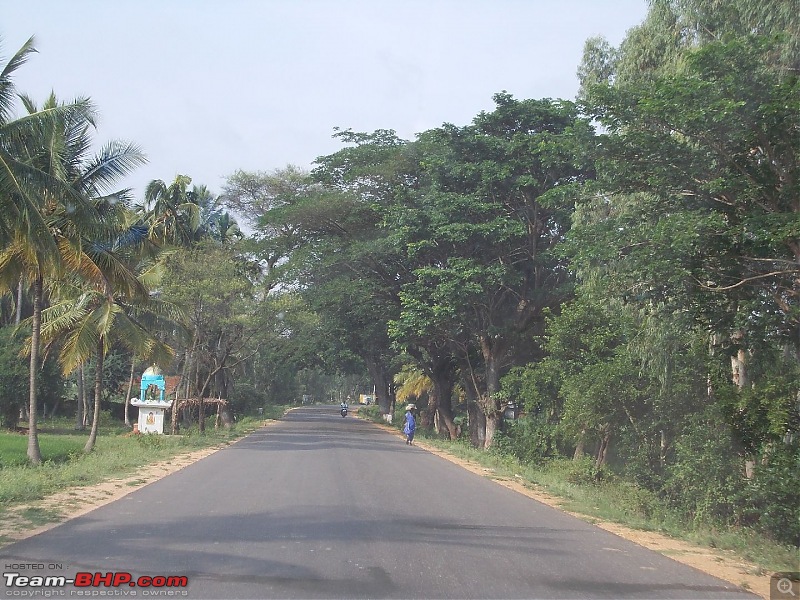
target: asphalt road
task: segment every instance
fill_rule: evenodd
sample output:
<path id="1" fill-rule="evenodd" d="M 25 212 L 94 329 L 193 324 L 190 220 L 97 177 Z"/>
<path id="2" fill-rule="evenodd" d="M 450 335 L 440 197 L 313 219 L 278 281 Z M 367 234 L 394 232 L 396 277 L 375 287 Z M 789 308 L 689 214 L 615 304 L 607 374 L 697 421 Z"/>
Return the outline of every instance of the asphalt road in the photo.
<path id="1" fill-rule="evenodd" d="M 755 596 L 528 498 L 416 447 L 406 446 L 402 438 L 353 417 L 341 418 L 336 406 L 295 409 L 282 420 L 182 470 L 116 501 L 39 535 L 4 548 L 0 554 L 5 573 L 19 573 L 21 577 L 75 577 L 76 573 L 130 573 L 134 582 L 141 576 L 186 576 L 189 587 L 145 588 L 132 585 L 53 588 L 8 586 L 24 580 L 3 575 L 3 597 L 59 597 L 86 597 L 301 598 L 690 598 L 751 599 Z"/>

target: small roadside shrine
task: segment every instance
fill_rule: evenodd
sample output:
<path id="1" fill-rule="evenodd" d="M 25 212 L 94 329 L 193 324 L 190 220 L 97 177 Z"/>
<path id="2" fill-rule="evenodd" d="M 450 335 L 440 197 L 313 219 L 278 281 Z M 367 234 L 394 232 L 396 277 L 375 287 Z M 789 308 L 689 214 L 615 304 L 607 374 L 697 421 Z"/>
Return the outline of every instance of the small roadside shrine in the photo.
<path id="1" fill-rule="evenodd" d="M 152 365 L 142 374 L 140 397 L 131 399 L 131 405 L 139 408 L 138 429 L 139 433 L 151 433 L 164 434 L 164 413 L 172 406 L 172 401 L 165 398 L 166 384 L 165 379 L 161 371 L 156 365 Z"/>

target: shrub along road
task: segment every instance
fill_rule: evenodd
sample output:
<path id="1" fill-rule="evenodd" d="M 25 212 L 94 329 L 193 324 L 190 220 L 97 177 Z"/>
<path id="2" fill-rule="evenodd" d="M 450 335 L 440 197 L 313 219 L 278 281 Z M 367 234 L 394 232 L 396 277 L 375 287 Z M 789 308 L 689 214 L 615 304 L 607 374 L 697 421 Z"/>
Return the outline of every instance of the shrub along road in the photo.
<path id="1" fill-rule="evenodd" d="M 121 499 L 32 538 L 5 547 L 0 556 L 6 572 L 19 572 L 21 577 L 74 577 L 78 572 L 131 574 L 132 582 L 143 576 L 187 577 L 187 588 L 134 588 L 120 575 L 121 586 L 90 591 L 142 596 L 170 592 L 192 598 L 716 598 L 751 598 L 755 596 L 464 470 L 366 422 L 339 416 L 336 406 L 295 409 L 283 419 L 206 458 Z M 3 585 L 12 584 L 26 580 L 4 577 Z"/>

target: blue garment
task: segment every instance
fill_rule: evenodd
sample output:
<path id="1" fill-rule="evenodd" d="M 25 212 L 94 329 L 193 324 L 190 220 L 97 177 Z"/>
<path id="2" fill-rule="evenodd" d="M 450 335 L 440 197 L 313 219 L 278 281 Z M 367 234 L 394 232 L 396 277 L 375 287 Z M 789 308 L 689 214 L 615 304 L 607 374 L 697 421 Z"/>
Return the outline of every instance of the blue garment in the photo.
<path id="1" fill-rule="evenodd" d="M 413 414 L 408 410 L 405 415 L 405 422 L 403 432 L 407 435 L 415 432 L 415 420 Z"/>
<path id="2" fill-rule="evenodd" d="M 405 415 L 405 422 L 404 426 L 403 431 L 407 436 L 409 441 L 413 439 L 416 424 L 415 423 L 415 419 L 411 411 L 407 411 Z"/>

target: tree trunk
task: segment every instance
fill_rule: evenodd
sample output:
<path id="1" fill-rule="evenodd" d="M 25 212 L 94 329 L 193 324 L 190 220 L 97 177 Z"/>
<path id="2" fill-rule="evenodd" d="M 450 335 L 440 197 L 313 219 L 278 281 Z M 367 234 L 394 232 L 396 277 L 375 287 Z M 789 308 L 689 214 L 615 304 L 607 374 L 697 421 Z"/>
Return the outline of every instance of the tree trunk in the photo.
<path id="1" fill-rule="evenodd" d="M 75 430 L 82 430 L 85 428 L 84 419 L 84 399 L 83 376 L 83 366 L 81 363 L 76 374 L 77 391 L 76 402 L 77 406 L 76 415 Z"/>
<path id="2" fill-rule="evenodd" d="M 205 405 L 204 398 L 206 391 L 210 389 L 210 384 L 216 375 L 223 367 L 217 367 L 215 370 L 208 374 L 202 386 L 199 385 L 199 367 L 197 373 L 198 405 L 199 412 L 198 415 L 198 428 L 200 433 L 205 433 Z"/>
<path id="3" fill-rule="evenodd" d="M 476 448 L 484 448 L 485 444 L 486 423 L 485 416 L 478 402 L 469 402 L 467 407 L 469 420 L 469 433 L 471 445 Z"/>
<path id="4" fill-rule="evenodd" d="M 226 429 L 230 429 L 233 423 L 233 419 L 228 405 L 224 407 L 221 411 L 220 416 L 222 425 Z"/>
<path id="5" fill-rule="evenodd" d="M 205 430 L 205 407 L 203 395 L 205 390 L 205 386 L 203 386 L 203 389 L 199 390 L 198 397 L 198 430 L 200 434 L 204 434 Z M 197 376 L 198 378 L 198 386 L 199 384 L 199 368 L 198 370 Z"/>
<path id="6" fill-rule="evenodd" d="M 228 378 L 227 373 L 224 369 L 219 371 L 215 377 L 217 397 L 223 399 L 228 399 Z"/>
<path id="7" fill-rule="evenodd" d="M 391 413 L 394 402 L 393 398 L 394 394 L 393 390 L 392 377 L 378 360 L 371 358 L 365 358 L 364 360 L 371 378 L 373 381 L 377 403 L 384 415 L 392 414 Z"/>
<path id="8" fill-rule="evenodd" d="M 476 448 L 483 448 L 485 444 L 485 433 L 486 427 L 485 416 L 480 404 L 480 392 L 476 378 L 476 374 L 466 353 L 462 360 L 461 371 L 461 382 L 466 396 L 468 419 L 468 432 L 471 445 Z"/>
<path id="9" fill-rule="evenodd" d="M 84 448 L 85 453 L 91 452 L 95 445 L 98 434 L 101 409 L 102 379 L 103 374 L 104 352 L 104 339 L 102 336 L 98 342 L 94 391 L 94 406 L 92 424 L 89 437 Z"/>
<path id="10" fill-rule="evenodd" d="M 599 469 L 601 467 L 606 463 L 611 439 L 611 426 L 607 424 L 602 427 L 601 434 L 602 436 L 595 463 L 595 467 Z"/>
<path id="11" fill-rule="evenodd" d="M 89 416 L 89 398 L 87 392 L 85 369 L 83 363 L 79 368 L 79 375 L 81 382 L 81 388 L 80 388 L 82 407 L 83 407 L 82 424 L 81 430 L 85 430 Z"/>
<path id="12" fill-rule="evenodd" d="M 454 440 L 457 438 L 457 428 L 454 422 L 452 406 L 452 396 L 454 385 L 454 371 L 452 367 L 451 359 L 449 358 L 438 360 L 431 373 L 431 377 L 433 384 L 433 395 L 436 396 L 435 407 L 435 411 L 439 418 L 439 424 L 444 426 L 447 431 L 449 439 Z"/>
<path id="13" fill-rule="evenodd" d="M 731 357 L 732 382 L 741 390 L 748 386 L 749 380 L 747 370 L 747 362 L 746 351 L 743 349 L 739 349 L 736 355 Z"/>
<path id="14" fill-rule="evenodd" d="M 750 385 L 748 370 L 747 351 L 743 348 L 739 348 L 735 356 L 731 356 L 731 372 L 732 382 L 736 385 L 738 390 L 744 389 Z M 756 464 L 755 456 L 746 456 L 744 463 L 744 472 L 745 478 L 749 480 L 753 478 L 755 474 Z M 737 331 L 732 335 L 732 339 L 736 344 L 743 340 L 744 336 L 741 331 Z"/>
<path id="15" fill-rule="evenodd" d="M 583 457 L 585 452 L 585 444 L 586 430 L 585 428 L 581 430 L 575 450 L 573 456 L 573 461 L 576 461 Z"/>
<path id="16" fill-rule="evenodd" d="M 185 385 L 184 399 L 189 397 L 188 390 L 189 366 L 191 361 L 192 351 L 196 344 L 196 338 L 195 338 L 192 345 L 192 349 L 187 349 L 185 353 L 185 358 L 180 381 L 176 387 L 176 397 L 172 407 L 171 418 L 171 434 L 174 435 L 178 434 L 179 422 L 178 393 L 182 385 Z"/>
<path id="17" fill-rule="evenodd" d="M 502 413 L 498 411 L 494 411 L 491 413 L 486 415 L 486 429 L 484 445 L 484 449 L 488 449 L 492 447 L 496 433 L 499 431 L 502 425 Z"/>
<path id="18" fill-rule="evenodd" d="M 481 348 L 484 360 L 486 383 L 486 392 L 481 398 L 483 412 L 486 418 L 486 428 L 484 448 L 488 449 L 493 445 L 495 435 L 502 425 L 502 412 L 496 395 L 500 390 L 500 371 L 499 364 L 503 354 L 504 344 L 500 338 L 483 334 L 480 338 Z"/>
<path id="19" fill-rule="evenodd" d="M 433 388 L 427 395 L 427 400 L 425 408 L 419 410 L 419 415 L 417 421 L 417 427 L 426 430 L 433 430 L 434 426 L 435 416 L 438 410 L 439 396 Z"/>
<path id="20" fill-rule="evenodd" d="M 129 376 L 129 380 L 125 397 L 124 417 L 124 421 L 125 425 L 129 427 L 131 426 L 130 417 L 130 403 L 133 383 L 134 377 L 135 365 L 136 361 L 135 359 L 135 355 L 132 355 L 131 362 L 131 367 Z"/>
<path id="21" fill-rule="evenodd" d="M 204 399 L 202 395 L 197 399 L 199 400 L 198 407 L 198 430 L 200 434 L 205 434 L 205 408 L 206 410 Z"/>
<path id="22" fill-rule="evenodd" d="M 22 277 L 18 283 L 17 290 L 17 300 L 15 314 L 15 325 L 19 326 L 21 322 L 22 309 L 23 295 L 23 282 Z"/>
<path id="23" fill-rule="evenodd" d="M 39 349 L 41 326 L 41 317 L 43 293 L 43 283 L 41 275 L 37 275 L 33 288 L 33 308 L 29 380 L 28 439 L 27 456 L 31 463 L 37 465 L 41 464 L 42 458 L 38 438 L 37 410 L 38 406 L 37 389 L 37 377 L 39 366 Z"/>

